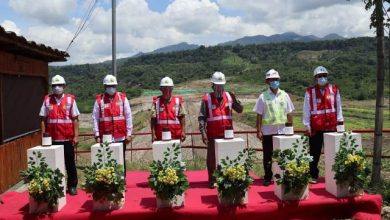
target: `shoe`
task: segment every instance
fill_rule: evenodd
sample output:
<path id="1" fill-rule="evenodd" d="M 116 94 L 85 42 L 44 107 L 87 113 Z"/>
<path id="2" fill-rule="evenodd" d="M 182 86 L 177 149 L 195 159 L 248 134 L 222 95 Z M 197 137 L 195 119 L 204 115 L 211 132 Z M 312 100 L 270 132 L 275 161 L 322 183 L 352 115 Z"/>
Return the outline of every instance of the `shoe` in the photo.
<path id="1" fill-rule="evenodd" d="M 271 180 L 265 179 L 263 181 L 263 186 L 269 186 L 271 184 Z"/>
<path id="2" fill-rule="evenodd" d="M 210 188 L 208 189 L 212 189 L 216 188 L 214 184 L 214 182 L 210 182 L 208 187 Z"/>
<path id="3" fill-rule="evenodd" d="M 317 182 L 318 184 L 317 179 L 312 179 L 308 182 L 312 184 L 317 184 Z"/>
<path id="4" fill-rule="evenodd" d="M 68 190 L 69 195 L 72 195 L 73 196 L 78 194 L 77 191 L 76 187 L 70 187 Z"/>

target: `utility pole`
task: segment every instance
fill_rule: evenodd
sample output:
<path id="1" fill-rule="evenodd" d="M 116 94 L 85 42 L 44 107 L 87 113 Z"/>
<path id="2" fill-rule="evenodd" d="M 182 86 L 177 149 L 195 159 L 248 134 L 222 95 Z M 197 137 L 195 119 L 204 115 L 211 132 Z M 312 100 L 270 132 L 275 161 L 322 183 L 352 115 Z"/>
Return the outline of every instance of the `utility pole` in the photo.
<path id="1" fill-rule="evenodd" d="M 112 75 L 117 76 L 116 56 L 116 0 L 112 0 Z"/>

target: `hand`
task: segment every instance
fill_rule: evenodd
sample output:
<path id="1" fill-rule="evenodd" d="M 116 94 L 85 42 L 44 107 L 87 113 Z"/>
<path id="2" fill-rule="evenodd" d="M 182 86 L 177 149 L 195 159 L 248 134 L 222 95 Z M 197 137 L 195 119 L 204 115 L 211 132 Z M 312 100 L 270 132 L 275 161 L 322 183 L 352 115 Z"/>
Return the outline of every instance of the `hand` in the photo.
<path id="1" fill-rule="evenodd" d="M 127 136 L 125 139 L 125 143 L 127 144 L 131 142 L 132 138 L 131 136 Z"/>
<path id="2" fill-rule="evenodd" d="M 207 137 L 208 136 L 202 133 L 202 140 L 205 145 L 208 145 L 208 141 L 209 142 Z"/>
<path id="3" fill-rule="evenodd" d="M 263 135 L 262 131 L 258 131 L 257 134 L 257 136 L 261 142 L 263 139 Z"/>
<path id="4" fill-rule="evenodd" d="M 182 132 L 181 135 L 181 142 L 184 142 L 186 138 L 185 132 Z"/>
<path id="5" fill-rule="evenodd" d="M 311 129 L 310 128 L 306 128 L 304 135 L 310 137 L 312 136 Z"/>
<path id="6" fill-rule="evenodd" d="M 95 137 L 95 142 L 97 143 L 101 143 L 101 141 L 100 137 Z"/>
<path id="7" fill-rule="evenodd" d="M 152 133 L 152 142 L 154 142 L 157 138 L 155 133 L 153 131 Z"/>
<path id="8" fill-rule="evenodd" d="M 78 145 L 79 141 L 78 136 L 75 136 L 73 139 L 73 145 L 76 146 Z"/>

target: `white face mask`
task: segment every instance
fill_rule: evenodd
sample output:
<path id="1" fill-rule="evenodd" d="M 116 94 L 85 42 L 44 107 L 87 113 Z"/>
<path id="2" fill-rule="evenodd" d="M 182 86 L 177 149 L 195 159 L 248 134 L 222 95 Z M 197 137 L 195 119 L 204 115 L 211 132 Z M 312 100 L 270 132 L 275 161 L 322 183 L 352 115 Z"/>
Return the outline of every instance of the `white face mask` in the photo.
<path id="1" fill-rule="evenodd" d="M 53 90 L 54 94 L 59 95 L 63 94 L 64 87 L 62 86 L 54 86 Z"/>
<path id="2" fill-rule="evenodd" d="M 114 95 L 116 91 L 116 88 L 114 87 L 107 87 L 106 89 L 106 93 L 110 95 Z"/>

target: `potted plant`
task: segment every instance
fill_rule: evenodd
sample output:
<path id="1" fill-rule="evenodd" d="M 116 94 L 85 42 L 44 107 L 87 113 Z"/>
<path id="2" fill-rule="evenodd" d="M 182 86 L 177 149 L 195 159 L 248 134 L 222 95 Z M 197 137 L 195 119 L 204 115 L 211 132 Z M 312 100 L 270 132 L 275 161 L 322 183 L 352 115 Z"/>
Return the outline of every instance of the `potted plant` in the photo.
<path id="1" fill-rule="evenodd" d="M 187 189 L 189 185 L 186 175 L 184 173 L 185 169 L 185 165 L 178 160 L 178 156 L 180 153 L 181 148 L 180 144 L 173 144 L 172 146 L 167 148 L 164 152 L 164 157 L 162 161 L 159 160 L 151 162 L 150 169 L 151 174 L 148 178 L 149 187 L 153 190 L 156 196 L 157 206 L 159 208 L 184 206 L 184 193 Z"/>
<path id="2" fill-rule="evenodd" d="M 125 186 L 124 173 L 124 169 L 122 165 L 118 164 L 115 160 L 111 158 L 113 151 L 109 147 L 109 142 L 100 144 L 101 147 L 96 155 L 98 159 L 98 162 L 94 163 L 90 166 L 84 167 L 85 181 L 82 185 L 83 189 L 88 193 L 92 193 L 93 202 L 93 206 L 94 210 L 113 210 L 122 208 L 124 201 Z"/>
<path id="3" fill-rule="evenodd" d="M 309 171 L 309 164 L 312 160 L 312 158 L 308 152 L 308 137 L 302 137 L 296 140 L 292 145 L 292 147 L 284 150 L 276 150 L 273 152 L 274 170 L 277 185 L 278 185 L 275 189 L 275 193 L 280 199 L 285 200 L 301 200 L 307 198 L 308 194 L 308 184 L 311 179 Z"/>
<path id="4" fill-rule="evenodd" d="M 365 155 L 362 149 L 356 144 L 356 140 L 351 134 L 351 132 L 344 132 L 343 136 L 340 140 L 339 150 L 336 154 L 334 163 L 331 170 L 335 172 L 334 178 L 336 182 L 338 189 L 341 192 L 340 195 L 345 196 L 349 196 L 362 195 L 364 188 L 368 182 L 368 176 L 370 172 Z"/>
<path id="5" fill-rule="evenodd" d="M 33 156 L 29 158 L 28 164 L 29 166 L 26 171 L 21 172 L 21 176 L 24 182 L 28 184 L 28 190 L 30 197 L 30 205 L 29 212 L 31 213 L 54 212 L 58 211 L 58 207 L 59 199 L 65 196 L 64 193 L 64 188 L 63 184 L 64 174 L 62 174 L 58 168 L 54 170 L 48 167 L 48 165 L 46 162 L 46 158 L 42 156 L 42 153 L 33 151 Z"/>
<path id="6" fill-rule="evenodd" d="M 227 157 L 221 160 L 221 164 L 217 166 L 217 168 L 214 173 L 216 180 L 215 186 L 217 187 L 219 201 L 222 206 L 231 205 L 240 205 L 248 203 L 248 190 L 250 186 L 253 182 L 253 178 L 249 175 L 249 171 L 253 168 L 253 164 L 255 157 L 255 149 L 245 149 L 239 152 L 237 157 L 232 160 Z"/>

